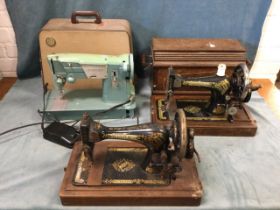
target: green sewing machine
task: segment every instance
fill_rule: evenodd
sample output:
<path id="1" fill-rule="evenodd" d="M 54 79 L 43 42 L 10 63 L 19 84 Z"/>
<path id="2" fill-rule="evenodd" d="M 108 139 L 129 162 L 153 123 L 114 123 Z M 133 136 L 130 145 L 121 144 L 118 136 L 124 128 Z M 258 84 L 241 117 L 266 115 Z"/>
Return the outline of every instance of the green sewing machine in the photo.
<path id="1" fill-rule="evenodd" d="M 44 102 L 46 117 L 48 119 L 64 120 L 69 119 L 79 119 L 82 113 L 86 112 L 98 119 L 107 119 L 126 118 L 133 117 L 136 104 L 134 99 L 135 93 L 133 81 L 134 71 L 133 54 L 124 54 L 116 56 L 96 54 L 70 53 L 52 54 L 47 56 L 48 62 L 53 74 L 53 83 L 55 87 L 51 90 L 47 91 Z"/>

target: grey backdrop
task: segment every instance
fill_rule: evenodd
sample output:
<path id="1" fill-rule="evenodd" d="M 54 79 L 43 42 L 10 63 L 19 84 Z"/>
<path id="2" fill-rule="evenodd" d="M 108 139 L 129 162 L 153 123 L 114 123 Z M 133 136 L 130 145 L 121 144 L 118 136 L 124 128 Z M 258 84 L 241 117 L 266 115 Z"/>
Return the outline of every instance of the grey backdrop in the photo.
<path id="1" fill-rule="evenodd" d="M 35 76 L 40 74 L 38 40 L 38 34 L 42 26 L 46 23 L 48 19 L 56 17 L 70 17 L 73 10 L 96 10 L 100 12 L 103 18 L 124 18 L 129 20 L 132 26 L 134 42 L 134 49 L 136 64 L 136 71 L 140 72 L 138 55 L 143 52 L 149 50 L 150 42 L 152 37 L 200 37 L 235 38 L 240 40 L 247 46 L 249 59 L 254 59 L 259 40 L 264 19 L 268 10 L 271 0 L 102 0 L 6 0 L 8 10 L 15 30 L 18 47 L 19 62 L 17 71 L 19 78 L 23 78 Z"/>

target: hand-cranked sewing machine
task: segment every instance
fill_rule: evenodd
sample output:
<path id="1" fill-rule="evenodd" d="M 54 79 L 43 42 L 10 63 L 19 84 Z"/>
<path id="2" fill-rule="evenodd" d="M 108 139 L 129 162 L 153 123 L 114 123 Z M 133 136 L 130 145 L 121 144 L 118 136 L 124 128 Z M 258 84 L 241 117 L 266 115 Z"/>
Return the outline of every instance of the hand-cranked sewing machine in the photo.
<path id="1" fill-rule="evenodd" d="M 162 205 L 174 202 L 178 205 L 199 205 L 202 194 L 202 188 L 197 173 L 193 156 L 196 151 L 194 147 L 194 134 L 193 130 L 188 128 L 186 123 L 185 112 L 180 109 L 176 112 L 174 121 L 168 126 L 150 123 L 120 127 L 108 127 L 98 122 L 92 120 L 88 113 L 84 114 L 80 124 L 80 130 L 81 140 L 75 144 L 65 175 L 60 194 L 61 200 L 64 205 L 84 204 L 85 205 L 102 203 L 108 205 L 120 203 L 129 205 L 142 204 L 156 204 L 159 198 Z"/>
<path id="2" fill-rule="evenodd" d="M 248 76 L 248 70 L 245 65 L 251 63 L 247 60 L 246 49 L 238 40 L 230 39 L 212 39 L 168 38 L 154 38 L 152 41 L 150 59 L 143 59 L 143 65 L 153 67 L 153 81 L 151 101 L 151 108 L 152 122 L 167 124 L 169 123 L 169 117 L 165 110 L 167 108 L 181 108 L 185 110 L 189 128 L 194 128 L 196 135 L 247 136 L 254 136 L 257 129 L 257 124 L 250 112 L 246 103 L 250 98 L 251 93 L 254 89 Z M 220 70 L 216 76 L 218 64 L 226 64 L 220 66 Z M 170 73 L 168 68 L 173 67 L 174 73 Z M 172 96 L 170 103 L 167 95 Z M 142 57 L 148 58 L 146 55 Z M 169 82 L 171 86 L 168 88 Z"/>
<path id="3" fill-rule="evenodd" d="M 188 87 L 191 88 L 205 88 L 211 92 L 211 95 L 207 103 L 202 103 L 201 101 L 186 103 L 184 108 L 186 115 L 195 120 L 208 119 L 216 115 L 222 115 L 228 119 L 231 123 L 234 119 L 234 115 L 236 115 L 241 105 L 249 101 L 251 97 L 252 92 L 257 90 L 261 87 L 258 85 L 254 86 L 249 78 L 249 72 L 247 66 L 243 64 L 238 65 L 233 71 L 231 77 L 226 77 L 225 74 L 226 66 L 223 64 L 219 64 L 217 74 L 213 76 L 203 77 L 197 77 L 185 78 L 179 75 L 174 72 L 172 67 L 169 68 L 168 85 L 167 96 L 165 100 L 159 102 L 159 108 L 165 113 L 161 113 L 160 116 L 166 116 L 166 110 L 172 107 L 172 102 L 173 106 L 177 107 L 177 104 L 174 104 L 174 99 L 173 101 L 171 96 L 173 92 L 174 88 Z"/>
<path id="4" fill-rule="evenodd" d="M 135 100 L 134 101 L 135 92 L 133 82 L 134 73 L 133 58 L 132 54 L 125 54 L 117 56 L 94 54 L 70 53 L 57 53 L 48 55 L 47 57 L 50 68 L 53 73 L 53 78 L 55 87 L 46 97 L 47 106 L 46 107 L 46 113 L 60 119 L 70 118 L 77 119 L 82 113 L 86 111 L 92 116 L 94 115 L 97 118 L 124 118 L 134 116 Z M 68 85 L 72 85 L 80 81 L 85 81 L 91 84 L 91 88 L 75 89 L 67 88 Z"/>
<path id="5" fill-rule="evenodd" d="M 180 161 L 184 158 L 193 158 L 194 146 L 193 141 L 194 135 L 193 130 L 187 129 L 185 114 L 183 110 L 178 110 L 175 116 L 175 120 L 170 127 L 162 126 L 150 123 L 123 127 L 107 127 L 99 123 L 92 120 L 86 112 L 83 117 L 80 127 L 81 138 L 83 143 L 82 150 L 76 173 L 74 180 L 74 184 L 88 184 L 88 178 L 84 173 L 90 170 L 86 167 L 95 163 L 94 156 L 95 151 L 94 147 L 96 143 L 100 142 L 107 139 L 114 140 L 125 140 L 140 143 L 146 147 L 141 151 L 133 148 L 119 152 L 115 151 L 107 155 L 107 164 L 104 165 L 103 172 L 102 184 L 107 185 L 126 185 L 130 184 L 135 185 L 165 185 L 170 184 L 171 179 L 176 179 L 175 173 L 181 171 Z"/>
<path id="6" fill-rule="evenodd" d="M 233 69 L 231 76 L 225 76 L 226 66 L 227 65 L 221 64 L 218 67 L 217 74 L 212 76 L 198 77 L 183 77 L 179 74 L 175 72 L 173 68 L 169 66 L 166 86 L 167 88 L 166 95 L 162 97 L 156 96 L 152 96 L 152 110 L 154 122 L 164 122 L 169 121 L 168 110 L 175 110 L 179 108 L 184 110 L 190 127 L 195 129 L 195 132 L 200 135 L 254 135 L 256 131 L 256 125 L 254 120 L 251 120 L 251 116 L 244 104 L 250 100 L 252 92 L 257 90 L 261 87 L 259 85 L 254 86 L 249 78 L 249 72 L 247 66 L 244 64 L 240 64 Z M 178 95 L 173 94 L 174 90 L 179 90 L 187 87 L 190 92 L 193 89 L 209 90 L 209 96 L 200 94 Z"/>

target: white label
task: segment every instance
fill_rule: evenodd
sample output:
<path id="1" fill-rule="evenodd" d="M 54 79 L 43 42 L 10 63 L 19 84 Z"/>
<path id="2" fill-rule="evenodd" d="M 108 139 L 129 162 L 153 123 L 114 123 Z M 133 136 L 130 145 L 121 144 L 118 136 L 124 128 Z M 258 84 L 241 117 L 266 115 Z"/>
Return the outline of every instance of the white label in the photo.
<path id="1" fill-rule="evenodd" d="M 215 48 L 216 46 L 216 45 L 210 42 L 208 44 L 210 48 Z"/>
<path id="2" fill-rule="evenodd" d="M 226 66 L 226 64 L 220 64 L 219 63 L 218 68 L 216 75 L 219 76 L 225 76 Z"/>

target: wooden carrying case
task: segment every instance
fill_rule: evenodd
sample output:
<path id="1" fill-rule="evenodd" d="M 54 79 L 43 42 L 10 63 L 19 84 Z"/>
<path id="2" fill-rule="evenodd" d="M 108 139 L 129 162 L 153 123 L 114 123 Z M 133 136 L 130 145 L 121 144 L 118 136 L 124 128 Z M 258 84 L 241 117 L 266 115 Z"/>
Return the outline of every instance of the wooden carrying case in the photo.
<path id="1" fill-rule="evenodd" d="M 231 75 L 233 69 L 239 64 L 246 63 L 246 49 L 238 40 L 228 39 L 194 39 L 188 38 L 184 39 L 170 38 L 154 38 L 152 41 L 152 51 L 153 73 L 153 94 L 165 94 L 168 69 L 171 65 L 174 68 L 175 72 L 185 77 L 192 77 L 211 76 L 216 74 L 218 64 L 223 63 L 227 65 L 226 75 Z M 189 92 L 187 88 L 179 88 L 181 89 L 176 89 L 174 94 L 194 94 L 193 91 Z M 205 91 L 200 91 L 196 93 L 205 93 Z"/>
<path id="2" fill-rule="evenodd" d="M 84 53 L 95 54 L 116 55 L 133 53 L 132 39 L 130 25 L 128 21 L 123 19 L 102 19 L 99 13 L 94 11 L 77 11 L 72 14 L 71 19 L 50 19 L 42 29 L 39 35 L 40 50 L 41 56 L 42 70 L 45 83 L 48 83 L 48 89 L 54 88 L 53 79 L 53 75 L 47 60 L 47 55 L 57 53 Z M 67 89 L 84 89 L 101 87 L 102 80 L 94 80 L 94 81 L 85 79 L 78 81 L 73 84 L 68 84 L 64 87 Z M 93 17 L 94 19 L 89 18 L 87 19 L 81 19 L 78 17 Z"/>
<path id="3" fill-rule="evenodd" d="M 104 141 L 95 145 L 94 160 L 95 160 L 93 168 L 91 166 L 88 185 L 84 186 L 78 186 L 73 184 L 73 180 L 78 160 L 81 153 L 82 144 L 78 141 L 74 147 L 68 164 L 60 191 L 60 197 L 63 205 L 94 205 L 117 206 L 187 206 L 196 206 L 200 205 L 201 200 L 203 193 L 202 185 L 199 178 L 194 158 L 190 159 L 184 159 L 182 162 L 182 171 L 177 175 L 177 179 L 172 181 L 169 185 L 164 186 L 126 185 L 128 186 L 120 185 L 106 186 L 101 184 L 102 174 L 105 159 L 108 149 L 113 147 L 124 148 L 140 148 L 144 146 L 137 143 L 128 141 L 118 142 Z"/>
<path id="4" fill-rule="evenodd" d="M 187 39 L 167 38 L 154 38 L 152 42 L 153 83 L 151 102 L 151 107 L 152 121 L 155 123 L 169 123 L 170 121 L 160 119 L 158 108 L 158 100 L 164 99 L 166 95 L 168 68 L 172 66 L 175 72 L 185 77 L 198 77 L 215 75 L 217 71 L 217 66 L 222 63 L 227 65 L 226 75 L 230 76 L 234 68 L 241 63 L 247 63 L 246 50 L 244 46 L 237 40 L 229 39 Z M 205 120 L 198 120 L 188 119 L 188 127 L 195 129 L 195 135 L 210 135 L 233 136 L 254 136 L 257 128 L 255 120 L 252 117 L 246 105 L 242 105 L 238 111 L 233 124 L 225 119 Z M 210 96 L 210 91 L 198 88 L 190 88 L 183 87 L 175 89 L 173 97 L 176 101 L 199 100 L 207 100 Z"/>

